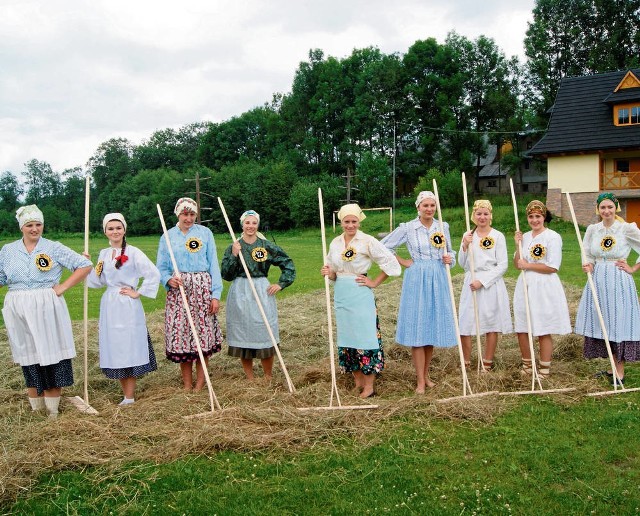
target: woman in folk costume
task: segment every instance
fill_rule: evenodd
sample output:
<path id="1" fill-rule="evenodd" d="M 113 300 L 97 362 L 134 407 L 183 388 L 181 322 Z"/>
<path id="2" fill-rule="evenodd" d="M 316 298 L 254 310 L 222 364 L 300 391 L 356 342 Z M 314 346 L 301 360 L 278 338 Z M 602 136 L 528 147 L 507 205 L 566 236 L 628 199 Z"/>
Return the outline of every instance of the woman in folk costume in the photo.
<path id="1" fill-rule="evenodd" d="M 513 303 L 515 328 L 522 357 L 522 374 L 532 374 L 532 360 L 528 338 L 528 329 L 523 279 L 526 275 L 528 293 L 528 302 L 531 316 L 532 336 L 538 338 L 540 349 L 538 372 L 541 378 L 549 375 L 553 348 L 552 334 L 567 334 L 572 332 L 565 293 L 557 272 L 560 267 L 562 259 L 562 240 L 559 234 L 544 225 L 550 219 L 546 207 L 541 201 L 535 200 L 529 203 L 526 208 L 527 219 L 531 230 L 523 235 L 521 231 L 515 233 L 516 251 L 514 258 L 514 266 L 522 271 L 517 281 Z M 523 257 L 519 256 L 518 243 L 522 243 Z"/>
<path id="2" fill-rule="evenodd" d="M 196 343 L 188 319 L 179 289 L 180 285 L 184 288 L 192 317 L 198 333 L 206 366 L 210 356 L 220 350 L 223 338 L 216 315 L 219 310 L 219 302 L 222 292 L 222 284 L 213 234 L 208 228 L 195 223 L 198 209 L 196 202 L 192 198 L 184 197 L 177 200 L 174 211 L 179 221 L 176 226 L 168 230 L 168 236 L 180 275 L 175 275 L 165 239 L 161 237 L 157 255 L 157 266 L 161 275 L 161 283 L 168 290 L 165 309 L 165 337 L 166 355 L 169 360 L 180 364 L 184 390 L 193 389 L 193 364 L 196 363 L 196 375 L 195 390 L 201 390 L 205 384 L 205 371 L 200 362 Z"/>
<path id="3" fill-rule="evenodd" d="M 103 218 L 103 230 L 111 245 L 100 252 L 96 266 L 88 278 L 88 286 L 92 288 L 107 287 L 101 299 L 99 325 L 99 345 L 100 367 L 107 378 L 120 380 L 124 398 L 119 404 L 123 406 L 135 403 L 136 378 L 157 369 L 156 359 L 146 324 L 145 316 L 140 296 L 156 298 L 161 274 L 151 260 L 139 249 L 128 244 L 125 237 L 127 225 L 123 215 L 119 213 L 110 213 Z M 138 289 L 140 279 L 144 280 Z"/>
<path id="4" fill-rule="evenodd" d="M 635 223 L 627 223 L 615 213 L 620 211 L 619 201 L 613 193 L 604 193 L 598 196 L 596 203 L 596 211 L 602 220 L 598 224 L 588 225 L 583 243 L 586 260 L 582 270 L 592 273 L 596 288 L 599 302 L 616 365 L 617 376 L 620 382 L 624 382 L 624 365 L 626 361 L 640 361 L 640 308 L 636 287 L 632 276 L 640 267 L 640 256 L 633 266 L 627 265 L 627 259 L 632 249 L 640 255 L 640 232 Z M 586 285 L 577 311 L 575 332 L 585 336 L 584 349 L 585 358 L 607 358 L 608 356 L 591 289 Z M 599 376 L 613 377 L 612 371 L 600 371 Z"/>
<path id="5" fill-rule="evenodd" d="M 459 264 L 466 270 L 459 305 L 459 324 L 465 364 L 470 365 L 472 335 L 476 335 L 476 326 L 473 297 L 473 291 L 476 295 L 480 334 L 485 334 L 485 346 L 482 371 L 492 370 L 499 333 L 513 333 L 509 299 L 503 276 L 507 269 L 508 260 L 505 236 L 491 226 L 492 216 L 492 206 L 489 200 L 476 200 L 473 206 L 471 218 L 476 228 L 464 234 L 458 256 Z M 474 274 L 476 280 L 472 281 L 470 252 L 473 252 Z"/>
<path id="6" fill-rule="evenodd" d="M 412 258 L 406 259 L 396 256 L 399 263 L 406 268 L 401 294 L 396 335 L 396 341 L 400 344 L 411 348 L 413 361 L 417 378 L 416 393 L 423 394 L 426 387 L 434 387 L 435 383 L 430 379 L 429 370 L 434 347 L 456 347 L 457 339 L 445 265 L 455 266 L 455 253 L 452 249 L 448 223 L 443 222 L 444 234 L 440 232 L 439 222 L 434 217 L 436 213 L 436 197 L 431 191 L 421 191 L 415 202 L 419 217 L 409 222 L 402 224 L 381 241 L 391 251 L 404 244 Z"/>
<path id="7" fill-rule="evenodd" d="M 71 359 L 76 356 L 70 317 L 63 293 L 83 280 L 91 270 L 91 261 L 61 244 L 42 237 L 44 222 L 43 214 L 34 204 L 17 209 L 16 215 L 22 235 L 21 239 L 3 246 L 0 252 L 0 286 L 8 285 L 9 289 L 4 301 L 2 312 L 14 361 L 22 366 L 30 404 L 34 411 L 47 409 L 50 418 L 57 418 L 61 389 L 74 383 Z M 59 283 L 64 268 L 71 270 L 71 274 L 65 281 Z"/>
<path id="8" fill-rule="evenodd" d="M 384 356 L 375 301 L 372 289 L 378 286 L 389 276 L 399 276 L 401 272 L 400 266 L 393 255 L 377 240 L 359 230 L 360 222 L 367 217 L 357 204 L 349 204 L 342 207 L 337 214 L 344 232 L 331 242 L 326 260 L 327 265 L 322 267 L 321 274 L 336 282 L 334 292 L 334 302 L 338 339 L 338 356 L 341 369 L 346 372 L 352 372 L 361 398 L 373 396 L 375 378 L 384 369 Z M 375 279 L 370 279 L 366 274 L 375 261 L 382 271 Z"/>
<path id="9" fill-rule="evenodd" d="M 240 359 L 247 379 L 254 380 L 253 359 L 260 359 L 265 378 L 271 380 L 275 350 L 250 285 L 239 257 L 241 252 L 276 341 L 279 344 L 279 328 L 275 294 L 293 283 L 296 273 L 294 263 L 281 248 L 267 240 L 258 230 L 260 217 L 257 212 L 250 210 L 244 212 L 240 218 L 243 232 L 241 238 L 227 248 L 224 254 L 221 266 L 222 279 L 232 282 L 226 302 L 226 322 L 228 350 L 229 355 Z M 269 269 L 272 265 L 282 269 L 278 283 L 270 284 L 268 278 Z"/>

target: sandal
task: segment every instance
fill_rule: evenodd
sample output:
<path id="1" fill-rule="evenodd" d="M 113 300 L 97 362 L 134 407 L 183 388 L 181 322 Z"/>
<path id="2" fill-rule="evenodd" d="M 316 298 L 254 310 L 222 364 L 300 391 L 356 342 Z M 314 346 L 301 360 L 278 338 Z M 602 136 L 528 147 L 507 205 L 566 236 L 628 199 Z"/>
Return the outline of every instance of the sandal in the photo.
<path id="1" fill-rule="evenodd" d="M 550 369 L 551 361 L 547 362 L 539 361 L 538 364 L 538 368 L 537 372 L 540 379 L 544 379 L 548 377 L 550 374 Z"/>
<path id="2" fill-rule="evenodd" d="M 522 363 L 520 369 L 520 374 L 524 376 L 528 376 L 532 375 L 533 371 L 532 364 L 532 360 L 530 359 L 522 359 Z"/>
<path id="3" fill-rule="evenodd" d="M 494 368 L 494 364 L 493 360 L 482 359 L 482 366 L 481 371 L 482 373 L 486 373 L 491 372 Z"/>

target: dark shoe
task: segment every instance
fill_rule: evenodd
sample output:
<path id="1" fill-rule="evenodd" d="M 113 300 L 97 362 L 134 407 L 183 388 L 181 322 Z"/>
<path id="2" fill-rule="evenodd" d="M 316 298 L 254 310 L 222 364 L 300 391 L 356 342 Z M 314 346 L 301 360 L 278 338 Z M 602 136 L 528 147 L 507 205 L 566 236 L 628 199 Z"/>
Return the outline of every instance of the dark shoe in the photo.
<path id="1" fill-rule="evenodd" d="M 613 373 L 609 372 L 606 370 L 603 370 L 599 371 L 594 374 L 594 378 L 613 378 Z"/>
<path id="2" fill-rule="evenodd" d="M 613 377 L 612 380 L 612 385 L 617 384 L 617 386 L 624 386 L 624 377 L 620 378 L 617 378 L 614 383 Z"/>

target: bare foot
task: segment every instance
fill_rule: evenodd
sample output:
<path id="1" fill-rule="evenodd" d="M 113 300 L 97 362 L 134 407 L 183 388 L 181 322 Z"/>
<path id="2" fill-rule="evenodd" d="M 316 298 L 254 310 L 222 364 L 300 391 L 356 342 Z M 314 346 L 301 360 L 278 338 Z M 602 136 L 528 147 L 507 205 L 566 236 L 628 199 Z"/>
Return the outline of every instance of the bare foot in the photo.
<path id="1" fill-rule="evenodd" d="M 183 390 L 186 392 L 191 392 L 193 389 L 191 385 L 183 385 Z"/>
<path id="2" fill-rule="evenodd" d="M 436 385 L 436 383 L 435 383 L 428 378 L 427 378 L 425 382 L 426 383 L 426 387 L 431 388 L 435 387 Z"/>
<path id="3" fill-rule="evenodd" d="M 371 397 L 375 395 L 375 391 L 372 389 L 365 389 L 367 390 L 363 390 L 359 395 L 360 398 L 367 398 Z"/>
<path id="4" fill-rule="evenodd" d="M 425 387 L 423 386 L 419 386 L 415 388 L 415 393 L 419 395 L 425 394 Z"/>

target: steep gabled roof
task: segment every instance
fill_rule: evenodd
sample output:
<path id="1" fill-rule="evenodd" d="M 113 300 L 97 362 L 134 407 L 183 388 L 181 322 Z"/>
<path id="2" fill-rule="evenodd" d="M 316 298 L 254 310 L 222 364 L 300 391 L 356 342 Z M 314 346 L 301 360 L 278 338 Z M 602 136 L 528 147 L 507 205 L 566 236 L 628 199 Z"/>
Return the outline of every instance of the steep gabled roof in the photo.
<path id="1" fill-rule="evenodd" d="M 613 122 L 612 105 L 640 99 L 640 88 L 623 88 L 616 90 L 623 80 L 629 76 L 628 70 L 601 74 L 576 77 L 566 77 L 562 79 L 552 111 L 548 129 L 544 137 L 528 152 L 531 155 L 571 153 L 587 151 L 640 148 L 640 125 L 615 126 Z M 630 70 L 636 76 L 640 76 L 640 69 Z"/>

